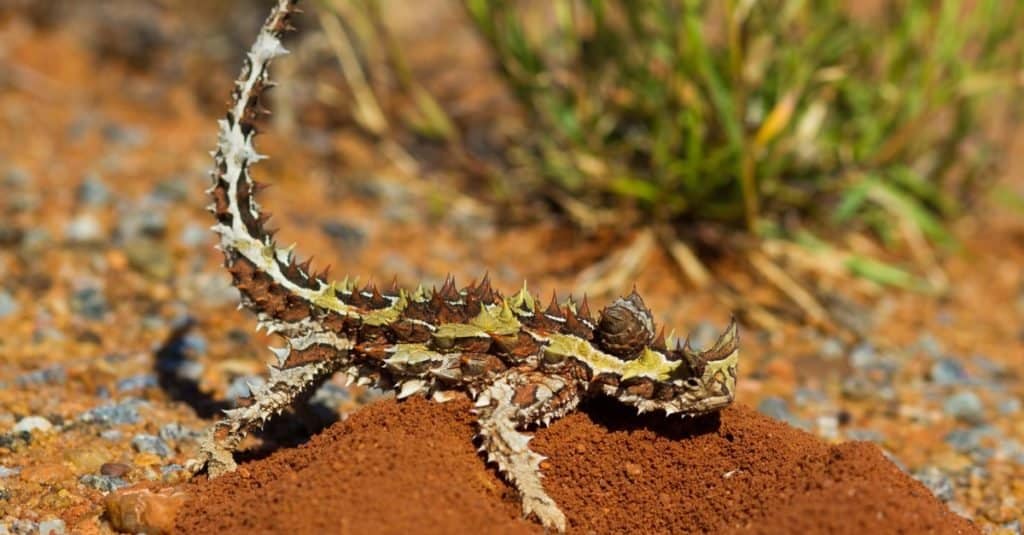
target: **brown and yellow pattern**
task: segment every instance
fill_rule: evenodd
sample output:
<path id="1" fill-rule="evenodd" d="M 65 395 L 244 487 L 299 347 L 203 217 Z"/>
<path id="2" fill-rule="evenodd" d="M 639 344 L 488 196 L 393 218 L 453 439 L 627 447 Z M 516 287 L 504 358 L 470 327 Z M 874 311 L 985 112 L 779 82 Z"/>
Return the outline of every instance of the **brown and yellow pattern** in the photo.
<path id="1" fill-rule="evenodd" d="M 438 289 L 360 286 L 348 280 L 329 282 L 326 273 L 312 274 L 309 263 L 299 264 L 292 250 L 277 248 L 255 195 L 262 189 L 251 177 L 249 167 L 263 158 L 252 145 L 262 92 L 273 84 L 267 79 L 270 61 L 286 52 L 280 39 L 290 28 L 289 17 L 296 13 L 296 0 L 278 0 L 247 57 L 233 93 L 231 107 L 221 122 L 209 195 L 226 266 L 242 296 L 242 305 L 257 313 L 259 326 L 284 338 L 284 347 L 274 350 L 277 360 L 265 385 L 254 388 L 249 402 L 213 425 L 203 442 L 201 463 L 213 478 L 236 468 L 232 453 L 246 433 L 300 400 L 336 372 L 345 374 L 349 380 L 395 390 L 399 398 L 423 394 L 441 402 L 463 394 L 474 399 L 482 450 L 520 492 L 525 515 L 535 515 L 544 526 L 564 531 L 567 520 L 543 488 L 539 466 L 543 458 L 530 450 L 524 428 L 547 424 L 571 411 L 587 396 L 611 396 L 640 410 L 688 416 L 716 411 L 730 404 L 735 396 L 739 338 L 733 321 L 712 348 L 702 352 L 655 331 L 652 314 L 636 291 L 611 303 L 594 317 L 587 300 L 558 303 L 554 297 L 546 307 L 524 287 L 507 298 L 492 287 L 488 279 L 459 288 L 451 277 Z"/>

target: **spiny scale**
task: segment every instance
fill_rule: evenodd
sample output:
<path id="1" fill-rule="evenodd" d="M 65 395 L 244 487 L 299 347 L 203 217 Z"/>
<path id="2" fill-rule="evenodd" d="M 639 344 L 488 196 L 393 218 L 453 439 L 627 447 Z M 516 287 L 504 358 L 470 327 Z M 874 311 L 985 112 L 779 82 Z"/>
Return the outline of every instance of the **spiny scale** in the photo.
<path id="1" fill-rule="evenodd" d="M 738 357 L 738 333 L 733 321 L 712 348 L 702 351 L 666 342 L 663 329 L 656 331 L 651 314 L 636 291 L 607 305 L 595 318 L 586 297 L 578 304 L 571 298 L 560 304 L 554 295 L 545 310 L 525 286 L 507 298 L 493 288 L 488 277 L 460 289 L 449 275 L 439 289 L 406 291 L 393 282 L 384 292 L 373 283 L 360 287 L 355 279 L 328 283 L 326 273 L 313 274 L 310 259 L 299 264 L 292 248 L 278 249 L 254 195 L 263 188 L 252 180 L 249 167 L 261 159 L 252 144 L 262 91 L 271 86 L 267 72 L 271 60 L 286 53 L 279 38 L 290 29 L 289 16 L 296 13 L 295 0 L 278 0 L 246 58 L 225 119 L 221 120 L 209 195 L 226 267 L 241 294 L 242 305 L 256 313 L 259 327 L 284 339 L 284 347 L 271 349 L 276 359 L 265 385 L 254 387 L 249 401 L 212 425 L 201 442 L 201 460 L 193 465 L 216 477 L 237 467 L 231 455 L 246 434 L 298 401 L 338 371 L 349 381 L 395 390 L 399 398 L 422 394 L 442 401 L 463 395 L 473 400 L 481 449 L 521 495 L 524 514 L 535 517 L 546 527 L 564 531 L 568 520 L 543 488 L 539 466 L 543 457 L 530 450 L 525 428 L 552 423 L 590 396 L 611 396 L 644 412 L 659 410 L 669 414 L 697 415 L 721 410 L 734 399 Z"/>

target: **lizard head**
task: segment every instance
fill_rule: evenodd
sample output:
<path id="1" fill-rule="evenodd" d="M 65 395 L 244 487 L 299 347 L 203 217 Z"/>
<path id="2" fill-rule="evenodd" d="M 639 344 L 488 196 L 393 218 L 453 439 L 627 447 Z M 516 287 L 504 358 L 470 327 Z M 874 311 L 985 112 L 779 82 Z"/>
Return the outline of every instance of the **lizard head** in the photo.
<path id="1" fill-rule="evenodd" d="M 593 336 L 598 349 L 621 362 L 620 373 L 597 375 L 594 382 L 606 395 L 612 396 L 629 405 L 636 406 L 641 412 L 663 410 L 668 414 L 698 415 L 715 411 L 729 405 L 735 397 L 738 357 L 738 329 L 734 319 L 710 349 L 694 350 L 688 340 L 667 348 L 663 336 L 655 336 L 653 318 L 640 297 L 635 293 L 617 300 L 603 310 Z"/>

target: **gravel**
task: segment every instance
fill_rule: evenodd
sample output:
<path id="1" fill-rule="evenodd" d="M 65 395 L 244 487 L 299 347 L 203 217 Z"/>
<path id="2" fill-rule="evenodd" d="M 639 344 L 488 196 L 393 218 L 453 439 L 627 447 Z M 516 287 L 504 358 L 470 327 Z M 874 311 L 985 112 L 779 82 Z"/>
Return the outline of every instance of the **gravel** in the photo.
<path id="1" fill-rule="evenodd" d="M 50 421 L 43 417 L 37 416 L 28 416 L 21 419 L 14 427 L 12 431 L 16 433 L 26 432 L 30 433 L 37 432 L 48 432 L 53 430 L 53 425 Z"/>
<path id="2" fill-rule="evenodd" d="M 943 405 L 943 409 L 946 414 L 962 422 L 973 424 L 978 424 L 985 421 L 985 408 L 980 398 L 974 392 L 968 391 L 961 391 L 948 398 Z"/>
<path id="3" fill-rule="evenodd" d="M 133 398 L 128 398 L 117 403 L 106 405 L 89 410 L 79 416 L 79 421 L 86 423 L 97 423 L 103 425 L 109 425 L 132 424 L 137 422 L 140 417 L 138 408 L 146 403 L 145 401 Z"/>
<path id="4" fill-rule="evenodd" d="M 118 477 L 93 474 L 88 474 L 80 477 L 80 482 L 85 485 L 94 488 L 103 492 L 110 492 L 126 486 L 129 483 Z"/>
<path id="5" fill-rule="evenodd" d="M 157 436 L 146 434 L 138 434 L 132 440 L 132 445 L 135 450 L 141 453 L 150 453 L 155 454 L 161 457 L 167 457 L 171 455 L 172 451 L 170 447 L 164 440 Z"/>

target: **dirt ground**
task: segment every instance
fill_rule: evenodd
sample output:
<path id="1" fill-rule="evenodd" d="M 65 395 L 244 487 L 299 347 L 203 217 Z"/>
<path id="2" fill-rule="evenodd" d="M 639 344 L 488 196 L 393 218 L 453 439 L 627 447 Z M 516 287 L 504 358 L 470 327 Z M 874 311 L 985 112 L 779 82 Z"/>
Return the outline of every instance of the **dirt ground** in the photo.
<path id="1" fill-rule="evenodd" d="M 179 62 L 126 55 L 71 20 L 37 21 L 17 10 L 0 13 L 0 202 L 4 204 L 0 222 L 0 525 L 10 532 L 107 533 L 112 529 L 102 517 L 104 495 L 137 482 L 180 483 L 183 463 L 195 453 L 195 436 L 221 408 L 230 407 L 264 371 L 273 339 L 253 332 L 254 318 L 235 309 L 238 299 L 214 249 L 203 194 L 219 109 L 210 104 L 228 91 L 235 69 L 229 54 Z M 746 429 L 750 437 L 805 429 L 827 443 L 871 441 L 919 487 L 879 463 L 874 450 L 858 444 L 825 446 L 800 435 L 816 464 L 788 459 L 798 471 L 775 474 L 792 482 L 817 465 L 863 482 L 856 463 L 868 460 L 879 476 L 940 516 L 940 502 L 987 533 L 1019 533 L 1024 509 L 1024 268 L 1024 217 L 993 199 L 955 224 L 963 248 L 939 260 L 952 284 L 943 298 L 892 290 L 875 291 L 855 312 L 871 325 L 869 338 L 851 343 L 791 324 L 769 333 L 746 325 L 738 402 L 776 421 L 766 420 L 741 407 L 725 413 L 722 428 Z M 551 217 L 510 228 L 484 202 L 462 191 L 428 150 L 395 155 L 395 147 L 366 140 L 324 103 L 346 101 L 311 83 L 282 88 L 297 99 L 318 95 L 317 105 L 295 110 L 294 123 L 281 118 L 258 141 L 270 158 L 255 173 L 274 186 L 262 197 L 285 243 L 298 242 L 300 254 L 334 266 L 333 274 L 409 284 L 439 282 L 449 272 L 466 282 L 488 272 L 497 287 L 513 291 L 526 279 L 537 294 L 580 292 L 578 274 L 623 243 L 621 236 L 581 234 Z M 466 420 L 448 409 L 385 402 L 354 412 L 381 394 L 341 388 L 339 381 L 320 390 L 310 412 L 277 424 L 265 437 L 251 441 L 268 470 L 305 459 L 315 446 L 346 439 L 373 420 L 404 422 L 379 438 L 398 441 L 416 414 L 465 433 Z M 635 277 L 659 322 L 707 339 L 725 326 L 732 312 L 711 297 L 680 283 L 668 257 L 652 251 Z M 597 476 L 559 445 L 596 438 L 608 424 L 595 409 L 538 436 L 538 447 L 550 447 L 553 492 L 572 511 L 585 489 L 562 482 Z M 482 514 L 507 515 L 509 533 L 534 529 L 516 521 L 504 487 L 482 465 L 457 476 L 468 486 L 437 497 L 449 504 L 478 499 Z M 645 448 L 672 448 L 681 459 L 701 445 L 729 456 L 719 462 L 700 455 L 701 468 L 758 455 L 755 437 L 723 450 L 721 430 L 686 441 L 686 448 L 639 428 Z M 1016 136 L 999 186 L 1024 194 L 1024 134 Z M 422 32 L 434 45 L 415 48 L 424 56 L 459 57 L 464 32 Z M 505 102 L 480 89 L 459 108 L 465 122 Z M 621 526 L 627 503 L 581 525 L 599 531 Z M 757 281 L 745 279 L 726 258 L 712 270 L 736 278 L 739 291 L 758 292 Z M 647 479 L 672 464 L 651 458 L 638 476 Z M 210 39 L 212 50 L 232 50 L 230 33 Z M 799 522 L 785 508 L 756 518 Z M 351 413 L 351 419 L 318 435 L 303 448 L 291 448 Z M 449 467 L 465 466 L 471 448 L 444 461 Z M 433 81 L 440 88 L 460 85 L 455 74 Z M 626 484 L 631 472 L 624 469 L 604 484 Z M 242 47 L 255 28 L 240 17 Z M 644 519 L 666 529 L 681 528 L 665 518 Z M 383 513 L 368 493 L 367 515 Z M 709 500 L 708 506 L 736 507 L 739 502 Z M 813 490 L 823 499 L 832 496 L 822 483 Z M 378 465 L 387 458 L 376 451 L 366 459 Z M 340 469 L 357 481 L 354 463 Z M 622 432 L 608 439 L 622 448 Z M 929 488 L 936 498 L 914 494 Z M 236 514 L 223 522 L 247 522 Z M 602 303 L 612 295 L 590 295 Z"/>

